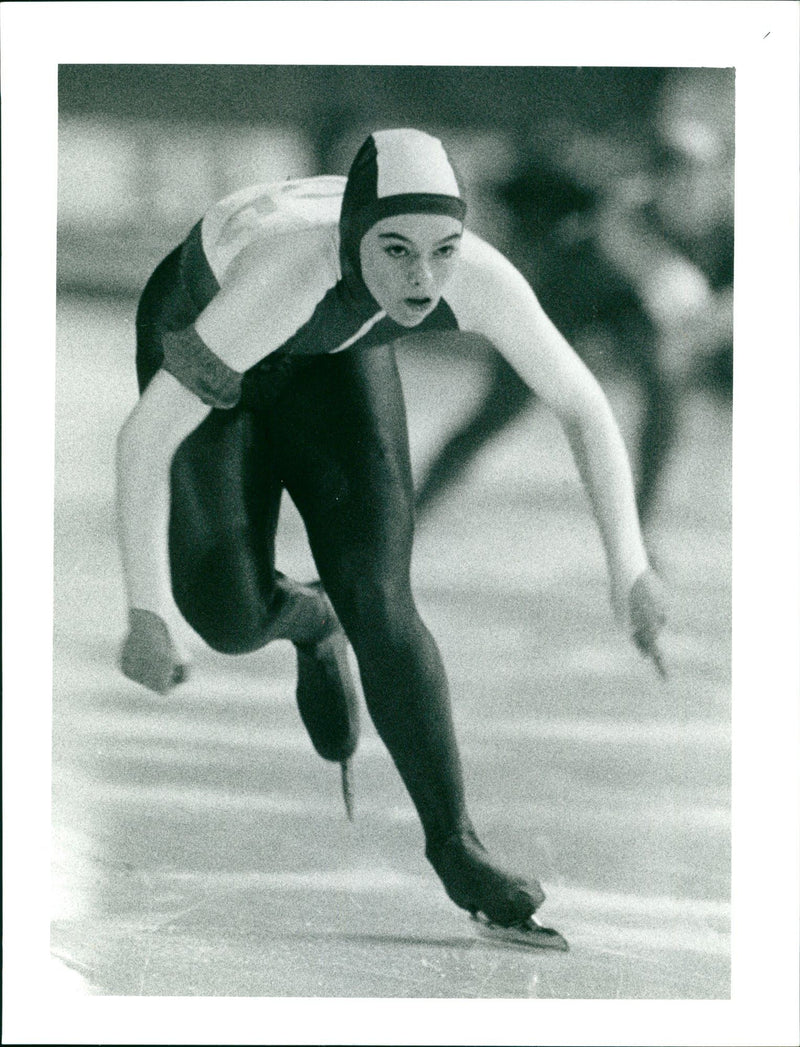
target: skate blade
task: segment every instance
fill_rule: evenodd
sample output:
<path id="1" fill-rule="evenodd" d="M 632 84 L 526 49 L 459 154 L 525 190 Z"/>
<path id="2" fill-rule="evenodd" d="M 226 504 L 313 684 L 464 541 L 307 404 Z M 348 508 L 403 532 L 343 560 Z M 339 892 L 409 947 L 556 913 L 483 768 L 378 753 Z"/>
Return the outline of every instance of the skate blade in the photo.
<path id="1" fill-rule="evenodd" d="M 350 768 L 350 763 L 349 759 L 340 762 L 341 776 L 341 782 L 343 797 L 346 813 L 348 820 L 352 822 L 354 819 L 354 801 Z"/>
<path id="2" fill-rule="evenodd" d="M 521 923 L 510 927 L 504 927 L 492 922 L 482 914 L 472 914 L 478 934 L 483 937 L 498 943 L 526 948 L 569 951 L 569 944 L 557 930 L 540 925 L 532 916 Z"/>

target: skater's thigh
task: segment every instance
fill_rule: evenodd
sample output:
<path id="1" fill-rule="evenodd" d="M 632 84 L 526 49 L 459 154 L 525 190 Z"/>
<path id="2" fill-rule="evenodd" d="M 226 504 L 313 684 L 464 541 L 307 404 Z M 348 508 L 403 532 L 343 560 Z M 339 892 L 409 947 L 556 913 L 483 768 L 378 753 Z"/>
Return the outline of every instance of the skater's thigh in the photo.
<path id="1" fill-rule="evenodd" d="M 268 438 L 255 417 L 239 410 L 225 411 L 215 411 L 182 443 L 174 458 L 172 469 L 171 533 L 174 541 L 197 553 L 211 549 L 221 541 L 246 539 L 255 549 L 266 543 L 271 547 L 276 527 L 282 488 Z"/>
<path id="2" fill-rule="evenodd" d="M 413 499 L 405 404 L 393 348 L 385 346 L 315 358 L 297 374 L 275 408 L 272 427 L 281 477 L 304 519 L 319 570 L 342 565 L 348 558 L 364 570 L 366 559 L 382 568 L 388 564 L 404 569 L 410 556 L 413 527 Z"/>

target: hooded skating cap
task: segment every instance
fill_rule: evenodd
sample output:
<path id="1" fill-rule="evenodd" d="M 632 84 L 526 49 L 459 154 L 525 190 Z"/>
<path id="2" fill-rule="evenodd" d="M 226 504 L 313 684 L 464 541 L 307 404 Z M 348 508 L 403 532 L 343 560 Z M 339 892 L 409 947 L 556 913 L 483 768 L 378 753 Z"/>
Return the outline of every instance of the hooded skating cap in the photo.
<path id="1" fill-rule="evenodd" d="M 460 221 L 464 220 L 466 207 L 456 174 L 441 142 L 435 137 L 415 129 L 395 129 L 376 132 L 369 136 L 359 150 L 351 166 L 343 198 L 340 222 L 341 261 L 344 274 L 352 273 L 361 277 L 359 246 L 364 235 L 377 221 L 394 215 L 412 213 L 448 214 Z"/>

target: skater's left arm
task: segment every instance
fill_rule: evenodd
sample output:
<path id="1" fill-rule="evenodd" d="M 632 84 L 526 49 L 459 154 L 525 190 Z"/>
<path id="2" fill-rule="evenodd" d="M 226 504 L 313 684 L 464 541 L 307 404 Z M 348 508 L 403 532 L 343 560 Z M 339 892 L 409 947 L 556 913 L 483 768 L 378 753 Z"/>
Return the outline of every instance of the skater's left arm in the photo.
<path id="1" fill-rule="evenodd" d="M 631 470 L 625 445 L 607 399 L 598 382 L 544 312 L 529 284 L 503 256 L 481 242 L 470 261 L 469 246 L 466 253 L 467 276 L 461 292 L 473 287 L 461 299 L 466 325 L 489 339 L 539 397 L 554 411 L 564 430 L 593 509 L 607 557 L 614 609 L 622 624 L 631 632 L 638 646 L 660 663 L 656 638 L 663 622 L 663 600 L 657 580 L 650 569 L 640 529 Z M 482 300 L 484 308 L 479 311 L 476 303 Z M 456 284 L 455 299 L 459 300 L 459 288 Z"/>

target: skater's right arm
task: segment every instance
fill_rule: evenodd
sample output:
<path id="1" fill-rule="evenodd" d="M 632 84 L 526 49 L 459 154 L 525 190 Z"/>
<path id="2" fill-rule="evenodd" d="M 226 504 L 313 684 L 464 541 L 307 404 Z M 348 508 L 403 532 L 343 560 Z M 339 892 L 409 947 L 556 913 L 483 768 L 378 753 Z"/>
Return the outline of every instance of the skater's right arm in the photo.
<path id="1" fill-rule="evenodd" d="M 175 645 L 178 634 L 177 611 L 172 598 L 168 552 L 168 529 L 170 506 L 170 473 L 173 457 L 181 443 L 207 416 L 211 408 L 163 368 L 154 377 L 121 428 L 116 444 L 117 516 L 118 535 L 129 613 L 129 633 L 122 651 L 122 667 L 125 674 L 153 690 L 163 693 L 174 683 L 175 671 L 185 660 Z M 164 628 L 148 629 L 157 619 Z"/>
<path id="2" fill-rule="evenodd" d="M 251 271 L 242 278 L 232 279 L 189 327 L 162 335 L 163 363 L 120 429 L 116 449 L 117 511 L 118 536 L 129 611 L 129 632 L 122 649 L 121 668 L 126 675 L 154 691 L 165 693 L 178 679 L 183 658 L 176 645 L 180 630 L 180 617 L 172 596 L 168 541 L 172 461 L 180 445 L 203 421 L 213 408 L 234 408 L 240 399 L 242 371 L 256 361 L 263 350 L 254 336 L 244 337 L 245 332 L 256 327 Z"/>

